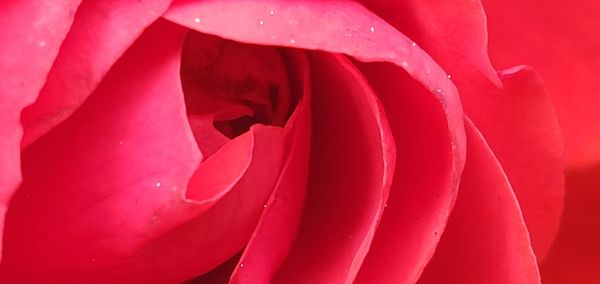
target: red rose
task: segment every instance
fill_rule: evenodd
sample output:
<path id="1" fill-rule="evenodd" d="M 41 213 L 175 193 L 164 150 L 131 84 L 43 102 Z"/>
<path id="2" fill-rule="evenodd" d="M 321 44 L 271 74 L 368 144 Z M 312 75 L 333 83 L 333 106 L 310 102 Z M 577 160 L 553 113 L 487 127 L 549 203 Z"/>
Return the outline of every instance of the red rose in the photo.
<path id="1" fill-rule="evenodd" d="M 488 59 L 485 15 L 478 1 L 288 1 L 282 0 L 28 1 L 6 1 L 0 4 L 0 76 L 0 205 L 4 221 L 0 283 L 177 283 L 194 279 L 197 283 L 397 283 L 539 283 L 539 262 L 545 279 L 564 279 L 561 273 L 545 272 L 545 267 L 566 267 L 555 260 L 564 246 L 564 225 L 558 230 L 563 201 L 563 138 L 558 124 L 565 128 L 569 169 L 598 163 L 598 151 L 581 149 L 600 136 L 577 136 L 569 107 L 559 98 L 565 87 L 550 80 L 551 101 L 540 78 L 531 67 L 519 66 L 496 72 Z M 492 59 L 500 65 L 540 60 L 517 46 L 521 61 L 511 62 L 511 32 L 492 32 Z M 513 10 L 490 2 L 491 18 L 500 19 Z M 574 187 L 591 188 L 599 182 L 586 178 Z M 504 21 L 491 22 L 491 29 L 501 29 Z M 543 76 L 552 68 L 540 64 Z M 565 220 L 572 216 L 567 202 Z M 597 114 L 585 122 L 598 123 Z"/>

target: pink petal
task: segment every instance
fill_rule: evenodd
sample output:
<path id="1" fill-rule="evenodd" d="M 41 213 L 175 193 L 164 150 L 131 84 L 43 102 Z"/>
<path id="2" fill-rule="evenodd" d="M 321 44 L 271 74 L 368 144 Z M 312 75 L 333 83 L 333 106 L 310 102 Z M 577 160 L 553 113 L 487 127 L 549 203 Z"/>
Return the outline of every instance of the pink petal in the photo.
<path id="1" fill-rule="evenodd" d="M 507 5 L 505 1 L 486 0 L 484 4 L 489 19 L 490 37 L 490 52 L 492 60 L 498 67 L 505 68 L 518 64 L 527 64 L 533 66 L 540 74 L 545 81 L 549 93 L 556 108 L 559 121 L 565 136 L 567 166 L 571 167 L 595 165 L 600 159 L 600 86 L 600 81 L 596 78 L 600 71 L 600 32 L 597 28 L 600 24 L 600 2 L 593 0 L 582 0 L 569 2 L 554 0 L 550 1 L 534 0 L 519 1 L 519 5 Z"/>
<path id="2" fill-rule="evenodd" d="M 338 55 L 316 54 L 310 56 L 313 98 L 312 109 L 314 121 L 311 160 L 306 204 L 299 230 L 288 257 L 276 275 L 274 281 L 284 283 L 351 282 L 357 273 L 370 245 L 384 208 L 389 192 L 395 161 L 395 149 L 393 139 L 383 112 L 375 95 L 359 72 L 346 57 Z"/>
<path id="3" fill-rule="evenodd" d="M 466 123 L 468 143 L 467 159 L 456 204 L 435 254 L 418 283 L 540 283 L 536 260 L 532 250 L 527 230 L 521 214 L 517 200 L 501 167 L 483 138 L 471 122 Z"/>
<path id="4" fill-rule="evenodd" d="M 393 65 L 381 63 L 360 64 L 361 69 L 383 102 L 395 138 L 398 159 L 388 205 L 369 252 L 357 278 L 357 283 L 414 283 L 433 254 L 440 237 L 433 233 L 443 231 L 456 197 L 457 186 L 462 171 L 453 165 L 455 159 L 465 159 L 453 157 L 453 142 L 447 128 L 447 121 L 443 110 L 435 98 L 427 95 L 427 90 Z"/>
<path id="5" fill-rule="evenodd" d="M 310 131 L 310 80 L 307 60 L 303 53 L 296 51 L 291 51 L 287 56 L 290 74 L 292 83 L 304 93 L 295 112 L 286 125 L 286 130 L 291 132 L 291 147 L 287 153 L 287 159 L 275 188 L 264 209 L 256 229 L 234 271 L 230 279 L 230 283 L 246 283 L 269 282 L 286 257 L 297 233 L 304 204 L 308 175 L 311 136 Z"/>
<path id="6" fill-rule="evenodd" d="M 239 171 L 227 174 L 232 180 L 219 179 L 224 183 L 201 185 L 219 187 L 221 191 L 208 188 L 194 188 L 196 180 L 190 183 L 190 177 L 216 170 L 200 164 L 200 155 L 187 120 L 179 73 L 182 41 L 187 30 L 165 21 L 160 21 L 150 27 L 115 65 L 96 90 L 75 114 L 24 151 L 24 182 L 10 205 L 6 230 L 6 257 L 0 268 L 0 278 L 3 282 L 46 281 L 65 283 L 102 283 L 177 282 L 205 272 L 239 251 L 249 238 L 278 175 L 282 160 L 283 130 L 274 127 L 256 126 L 224 147 L 212 157 L 230 159 L 232 168 Z M 183 197 L 187 193 L 196 198 L 199 189 L 211 194 L 193 202 Z M 250 158 L 251 164 L 246 166 L 248 160 L 240 159 L 232 161 L 231 156 Z"/>
<path id="7" fill-rule="evenodd" d="M 363 1 L 401 31 L 409 35 L 452 75 L 452 79 L 458 88 L 466 112 L 473 120 L 483 134 L 504 168 L 519 199 L 531 234 L 537 256 L 543 260 L 555 236 L 562 208 L 563 183 L 563 147 L 562 138 L 551 103 L 545 94 L 541 81 L 533 71 L 522 67 L 501 73 L 499 77 L 490 64 L 487 53 L 487 36 L 485 16 L 479 1 Z M 503 88 L 499 87 L 503 83 L 507 85 Z"/>
<path id="8" fill-rule="evenodd" d="M 29 1 L 8 0 L 0 2 L 0 45 L 2 49 L 0 55 L 0 119 L 0 243 L 2 239 L 2 229 L 4 225 L 4 217 L 9 200 L 21 182 L 20 145 L 23 133 L 20 122 L 20 118 L 22 109 L 35 101 L 56 56 L 64 38 L 71 27 L 74 12 L 81 1 L 77 0 L 59 1 Z"/>
<path id="9" fill-rule="evenodd" d="M 22 119 L 24 130 L 23 147 L 27 146 L 71 115 L 87 98 L 94 90 L 110 68 L 143 31 L 148 26 L 158 18 L 171 5 L 171 0 L 145 1 L 131 1 L 108 0 L 104 1 L 84 1 L 77 11 L 72 28 L 61 47 L 60 52 L 36 103 L 29 107 L 24 111 Z M 24 19 L 29 19 L 33 16 L 29 12 L 19 18 L 21 23 Z M 61 8 L 66 12 L 70 9 Z M 71 17 L 75 13 L 71 11 Z"/>

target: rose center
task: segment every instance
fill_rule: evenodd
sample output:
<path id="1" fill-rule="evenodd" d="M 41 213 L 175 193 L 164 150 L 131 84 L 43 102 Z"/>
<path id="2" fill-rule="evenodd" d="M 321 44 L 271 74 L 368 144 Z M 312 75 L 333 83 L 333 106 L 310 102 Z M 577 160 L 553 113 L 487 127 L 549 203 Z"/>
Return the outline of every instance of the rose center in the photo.
<path id="1" fill-rule="evenodd" d="M 285 64 L 280 52 L 277 48 L 243 44 L 196 32 L 190 32 L 184 43 L 182 55 L 181 75 L 188 116 L 194 135 L 205 158 L 209 156 L 230 140 L 246 132 L 254 124 L 280 126 L 284 125 L 291 111 L 290 89 Z"/>

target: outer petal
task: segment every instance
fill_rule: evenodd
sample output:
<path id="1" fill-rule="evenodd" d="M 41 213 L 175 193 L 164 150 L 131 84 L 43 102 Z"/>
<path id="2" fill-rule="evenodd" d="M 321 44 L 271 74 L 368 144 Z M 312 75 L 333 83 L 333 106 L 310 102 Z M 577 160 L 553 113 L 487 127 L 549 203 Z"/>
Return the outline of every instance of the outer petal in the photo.
<path id="1" fill-rule="evenodd" d="M 521 214 L 517 200 L 501 167 L 482 136 L 471 123 L 467 123 L 468 152 L 465 168 L 456 205 L 449 220 L 447 229 L 442 236 L 438 249 L 421 278 L 419 283 L 540 283 L 536 260 L 532 250 L 527 230 Z"/>
<path id="2" fill-rule="evenodd" d="M 35 101 L 61 45 L 64 38 L 71 26 L 74 12 L 82 0 L 54 1 L 28 1 L 8 0 L 0 2 L 0 45 L 3 49 L 0 53 L 0 115 L 0 243 L 4 224 L 4 215 L 10 198 L 21 182 L 20 147 L 22 137 L 22 129 L 19 121 L 22 109 Z"/>
<path id="3" fill-rule="evenodd" d="M 540 259 L 544 258 L 556 234 L 560 216 L 564 182 L 562 177 L 563 165 L 563 147 L 562 138 L 551 103 L 545 93 L 541 81 L 533 71 L 523 67 L 500 73 L 500 79 L 490 64 L 487 55 L 487 35 L 485 18 L 480 1 L 435 1 L 366 1 L 371 8 L 393 24 L 401 31 L 408 34 L 450 73 L 460 93 L 465 110 L 483 134 L 505 170 L 521 203 L 526 221 L 531 233 L 535 251 Z M 500 87 L 503 82 L 506 86 Z"/>
<path id="4" fill-rule="evenodd" d="M 567 171 L 566 178 L 565 210 L 557 238 L 548 256 L 541 266 L 541 275 L 544 283 L 552 284 L 573 283 L 600 283 L 600 277 L 600 243 L 598 239 L 600 235 L 600 164 L 587 168 Z"/>
<path id="5" fill-rule="evenodd" d="M 60 52 L 36 103 L 29 107 L 24 111 L 22 119 L 24 130 L 23 147 L 27 146 L 71 115 L 87 98 L 93 91 L 115 62 L 138 37 L 144 29 L 157 19 L 167 8 L 172 0 L 138 1 L 125 1 L 113 0 L 99 1 L 89 0 L 83 2 L 77 12 L 73 26 L 61 48 Z M 32 17 L 29 12 L 19 20 Z"/>
<path id="6" fill-rule="evenodd" d="M 600 71 L 600 32 L 597 28 L 600 24 L 600 2 L 593 0 L 584 0 L 569 2 L 554 0 L 549 1 L 535 0 L 520 1 L 518 5 L 507 5 L 505 1 L 485 0 L 484 5 L 489 16 L 490 38 L 490 53 L 493 63 L 502 68 L 523 63 L 533 66 L 539 72 L 545 81 L 556 108 L 560 123 L 565 135 L 567 165 L 571 167 L 595 165 L 600 159 L 600 98 L 600 81 L 596 78 Z"/>
<path id="7" fill-rule="evenodd" d="M 100 283 L 177 282 L 205 272 L 236 253 L 247 241 L 278 176 L 283 148 L 283 134 L 281 129 L 259 126 L 234 140 L 198 167 L 200 155 L 187 121 L 179 74 L 180 47 L 186 30 L 166 21 L 160 21 L 147 30 L 112 69 L 94 93 L 73 116 L 24 151 L 24 183 L 10 205 L 6 230 L 6 259 L 0 267 L 0 278 L 3 282 L 46 281 L 65 283 Z M 220 193 L 210 188 L 194 188 L 195 183 L 190 181 L 190 176 L 207 174 L 215 170 L 202 166 L 215 159 L 236 156 L 231 162 L 244 164 L 248 160 L 238 158 L 250 156 L 250 165 L 242 167 L 233 180 L 220 184 L 205 184 L 228 192 L 215 198 L 207 197 L 193 202 L 183 197 L 186 192 L 205 191 L 209 193 Z"/>

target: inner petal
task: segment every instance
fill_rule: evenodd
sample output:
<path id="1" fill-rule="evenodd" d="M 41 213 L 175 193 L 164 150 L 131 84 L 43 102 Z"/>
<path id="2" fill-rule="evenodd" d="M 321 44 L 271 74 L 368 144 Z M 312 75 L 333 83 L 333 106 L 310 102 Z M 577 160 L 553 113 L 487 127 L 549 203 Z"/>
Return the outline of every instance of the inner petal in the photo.
<path id="1" fill-rule="evenodd" d="M 196 32 L 190 32 L 185 40 L 182 54 L 181 77 L 187 109 L 188 118 L 196 140 L 205 160 L 232 139 L 246 132 L 254 124 L 281 126 L 285 124 L 290 112 L 290 95 L 288 75 L 279 49 L 265 46 L 243 44 Z"/>

